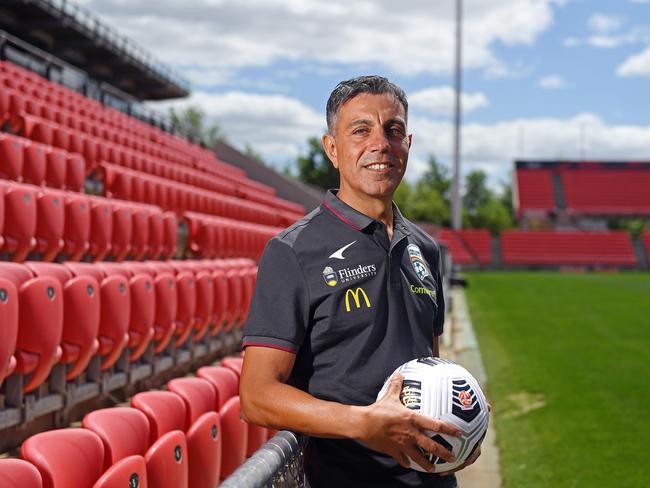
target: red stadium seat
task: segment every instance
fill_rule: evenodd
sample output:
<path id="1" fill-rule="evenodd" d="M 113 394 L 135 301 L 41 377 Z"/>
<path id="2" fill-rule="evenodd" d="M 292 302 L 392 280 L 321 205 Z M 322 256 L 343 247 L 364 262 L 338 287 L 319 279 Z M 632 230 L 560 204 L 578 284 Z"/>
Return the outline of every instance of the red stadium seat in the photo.
<path id="1" fill-rule="evenodd" d="M 231 475 L 246 459 L 248 432 L 248 425 L 240 418 L 240 400 L 238 396 L 229 399 L 219 411 L 219 416 L 221 421 L 223 446 L 227 446 L 222 453 L 221 478 L 224 479 Z"/>
<path id="2" fill-rule="evenodd" d="M 213 317 L 214 295 L 214 285 L 211 273 L 207 270 L 207 266 L 199 264 L 194 261 L 169 261 L 169 264 L 173 266 L 178 273 L 186 271 L 193 274 L 194 278 L 196 293 L 196 306 L 193 324 L 195 332 L 193 338 L 196 341 L 200 341 L 206 333 Z"/>
<path id="3" fill-rule="evenodd" d="M 22 177 L 24 160 L 24 154 L 25 140 L 21 138 L 5 133 L 0 133 L 0 177 L 10 180 L 17 181 Z"/>
<path id="4" fill-rule="evenodd" d="M 149 486 L 147 477 L 146 464 L 143 456 L 136 455 L 125 458 L 116 463 L 107 470 L 93 486 L 93 488 L 146 488 Z"/>
<path id="5" fill-rule="evenodd" d="M 45 184 L 50 187 L 64 189 L 66 188 L 67 162 L 68 153 L 59 149 L 51 148 L 46 155 L 46 161 Z"/>
<path id="6" fill-rule="evenodd" d="M 125 203 L 114 203 L 113 218 L 113 235 L 110 255 L 118 261 L 122 260 L 129 254 L 131 247 L 131 242 L 133 231 L 132 209 Z"/>
<path id="7" fill-rule="evenodd" d="M 158 269 L 148 263 L 128 263 L 128 265 L 134 273 L 145 273 L 151 275 L 153 278 L 156 300 L 155 298 L 156 307 L 154 325 L 154 353 L 157 354 L 163 351 L 168 344 L 172 337 L 176 326 L 177 304 L 178 300 L 175 279 L 172 273 L 163 271 L 158 272 Z"/>
<path id="8" fill-rule="evenodd" d="M 212 336 L 219 332 L 228 316 L 228 282 L 225 270 L 220 267 L 215 267 L 212 272 L 214 288 L 213 326 L 210 332 Z"/>
<path id="9" fill-rule="evenodd" d="M 79 261 L 86 252 L 89 245 L 88 241 L 90 233 L 90 204 L 88 198 L 82 195 L 69 192 L 66 193 L 64 238 L 64 247 L 63 251 L 71 261 Z"/>
<path id="10" fill-rule="evenodd" d="M 243 292 L 243 285 L 241 276 L 238 270 L 234 269 L 230 269 L 226 271 L 226 275 L 228 282 L 229 314 L 226 322 L 225 331 L 228 332 L 236 325 L 242 316 Z"/>
<path id="11" fill-rule="evenodd" d="M 34 277 L 29 269 L 23 265 L 15 263 L 0 262 L 0 276 L 12 282 L 18 291 L 19 309 L 19 320 L 18 333 L 15 352 L 16 364 L 15 373 L 23 375 L 30 375 L 23 387 L 23 392 L 29 392 L 35 389 L 45 381 L 52 368 L 60 359 L 62 355 L 61 343 L 63 324 L 63 294 L 60 282 L 50 277 Z"/>
<path id="12" fill-rule="evenodd" d="M 237 374 L 238 378 L 241 377 L 242 368 L 243 364 L 243 358 L 239 357 L 226 357 L 221 360 L 221 365 L 226 368 L 230 369 Z"/>
<path id="13" fill-rule="evenodd" d="M 83 427 L 92 431 L 101 439 L 104 447 L 103 469 L 105 470 L 122 459 L 135 455 L 144 455 L 149 446 L 149 423 L 147 417 L 138 409 L 127 407 L 112 407 L 93 411 L 84 416 L 82 423 Z"/>
<path id="14" fill-rule="evenodd" d="M 27 439 L 21 447 L 21 457 L 35 466 L 39 471 L 43 480 L 43 488 L 89 488 L 101 477 L 104 452 L 102 442 L 98 436 L 87 429 L 70 428 L 50 431 L 37 434 Z"/>
<path id="15" fill-rule="evenodd" d="M 177 395 L 171 392 L 165 391 L 149 391 L 136 394 L 131 400 L 131 405 L 144 413 L 149 421 L 150 431 L 149 443 L 152 444 L 161 437 L 169 432 L 177 430 L 184 430 L 186 419 L 186 407 L 184 401 Z"/>
<path id="16" fill-rule="evenodd" d="M 47 262 L 53 261 L 62 248 L 64 243 L 63 238 L 65 213 L 64 198 L 64 194 L 59 191 L 46 188 L 42 188 L 37 197 L 37 215 L 35 235 L 36 243 L 34 250 L 40 255 L 40 259 Z"/>
<path id="17" fill-rule="evenodd" d="M 116 363 L 128 342 L 128 330 L 130 318 L 131 297 L 128 278 L 120 274 L 106 275 L 99 266 L 93 264 L 68 262 L 64 265 L 69 268 L 75 276 L 92 276 L 99 284 L 101 301 L 99 331 L 98 337 L 99 341 L 99 349 L 97 354 L 103 357 L 101 366 L 102 370 L 107 370 Z"/>
<path id="18" fill-rule="evenodd" d="M 38 277 L 51 277 L 57 279 L 62 286 L 64 298 L 63 329 L 61 346 L 63 352 L 60 362 L 67 365 L 66 380 L 70 380 L 78 376 L 86 367 L 99 348 L 98 338 L 100 314 L 100 298 L 99 285 L 94 278 L 87 276 L 75 277 L 68 268 L 61 264 L 37 262 L 27 262 L 26 266 Z"/>
<path id="19" fill-rule="evenodd" d="M 51 147 L 53 140 L 53 123 L 39 117 L 41 116 L 24 114 L 22 117 L 22 131 L 21 133 L 24 137 L 34 141 L 40 142 Z"/>
<path id="20" fill-rule="evenodd" d="M 67 158 L 66 185 L 67 189 L 74 192 L 81 192 L 83 188 L 86 170 L 86 163 L 84 159 L 81 155 L 73 153 L 68 153 Z"/>
<path id="21" fill-rule="evenodd" d="M 87 253 L 93 260 L 98 261 L 104 259 L 111 249 L 111 245 L 113 232 L 113 206 L 111 200 L 98 197 L 88 197 L 91 216 L 90 223 L 89 244 Z"/>
<path id="22" fill-rule="evenodd" d="M 163 214 L 163 222 L 164 228 L 163 232 L 164 240 L 164 245 L 162 253 L 163 258 L 170 259 L 172 258 L 176 250 L 176 245 L 178 233 L 178 224 L 176 216 L 174 212 L 168 211 Z"/>
<path id="23" fill-rule="evenodd" d="M 223 407 L 227 400 L 238 395 L 239 389 L 239 378 L 235 372 L 228 368 L 216 366 L 207 366 L 197 369 L 197 376 L 210 382 L 217 394 L 217 405 L 219 410 Z"/>
<path id="24" fill-rule="evenodd" d="M 216 411 L 217 405 L 215 390 L 211 384 L 205 379 L 189 377 L 172 379 L 166 384 L 169 391 L 176 393 L 184 400 L 186 407 L 186 412 L 185 431 L 203 414 L 212 411 Z"/>
<path id="25" fill-rule="evenodd" d="M 38 186 L 44 183 L 47 164 L 47 147 L 39 143 L 31 142 L 25 146 L 24 151 L 23 182 L 30 183 Z"/>
<path id="26" fill-rule="evenodd" d="M 129 271 L 127 267 L 117 263 L 102 262 L 98 265 L 105 271 L 107 275 L 121 275 L 129 278 L 129 285 L 131 296 L 130 318 L 129 325 L 129 346 L 131 349 L 129 357 L 129 361 L 134 361 L 140 358 L 144 353 L 155 333 L 153 328 L 155 316 L 155 292 L 151 276 L 143 273 L 134 274 Z"/>
<path id="27" fill-rule="evenodd" d="M 188 451 L 185 436 L 182 431 L 174 430 L 163 435 L 150 447 L 145 456 L 147 468 L 147 476 L 149 485 L 153 487 L 188 488 Z"/>
<path id="28" fill-rule="evenodd" d="M 0 195 L 4 190 L 4 225 L 3 229 L 4 245 L 4 251 L 9 252 L 14 261 L 23 261 L 37 242 L 34 236 L 36 228 L 36 188 L 30 185 L 23 185 L 0 180 Z"/>
<path id="29" fill-rule="evenodd" d="M 148 242 L 149 240 L 149 211 L 146 207 L 138 205 L 132 205 L 133 232 L 131 242 L 131 248 L 130 255 L 133 260 L 142 260 L 147 255 L 149 248 Z"/>
<path id="30" fill-rule="evenodd" d="M 43 486 L 41 475 L 34 465 L 26 461 L 18 459 L 11 459 L 0 459 L 0 486 L 4 488 L 42 488 Z"/>
<path id="31" fill-rule="evenodd" d="M 189 456 L 189 478 L 190 486 L 198 488 L 211 488 L 218 484 L 220 473 L 220 466 L 222 446 L 220 433 L 221 429 L 219 417 L 215 410 L 216 406 L 216 397 L 214 389 L 209 382 L 200 378 L 178 378 L 169 381 L 167 385 L 169 390 L 177 394 L 184 400 L 186 407 L 186 427 Z"/>
<path id="32" fill-rule="evenodd" d="M 18 330 L 18 313 L 19 309 L 18 296 L 18 292 L 14 284 L 5 278 L 0 277 L 0 337 L 2 337 L 2 341 L 0 341 L 0 385 L 2 385 L 4 379 L 12 373 L 16 365 L 16 361 L 14 355 L 16 345 Z"/>

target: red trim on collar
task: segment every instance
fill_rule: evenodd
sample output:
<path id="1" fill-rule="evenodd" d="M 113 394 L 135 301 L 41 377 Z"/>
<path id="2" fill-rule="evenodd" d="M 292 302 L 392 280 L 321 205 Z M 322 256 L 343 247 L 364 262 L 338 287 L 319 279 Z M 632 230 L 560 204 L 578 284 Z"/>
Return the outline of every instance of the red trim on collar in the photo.
<path id="1" fill-rule="evenodd" d="M 362 229 L 343 216 L 343 215 L 338 212 L 329 204 L 325 201 L 323 201 L 323 205 L 341 220 L 356 230 L 360 231 Z"/>

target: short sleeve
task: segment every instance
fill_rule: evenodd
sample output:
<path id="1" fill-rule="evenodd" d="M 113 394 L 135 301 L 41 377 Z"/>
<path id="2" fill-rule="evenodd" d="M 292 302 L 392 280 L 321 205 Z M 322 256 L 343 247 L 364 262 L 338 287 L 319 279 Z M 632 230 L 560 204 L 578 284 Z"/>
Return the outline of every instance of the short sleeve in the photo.
<path id="1" fill-rule="evenodd" d="M 257 281 L 244 330 L 243 347 L 252 346 L 271 347 L 296 353 L 302 344 L 307 331 L 310 305 L 308 291 L 303 272 L 293 249 L 279 238 L 275 237 L 267 244 L 259 265 Z"/>

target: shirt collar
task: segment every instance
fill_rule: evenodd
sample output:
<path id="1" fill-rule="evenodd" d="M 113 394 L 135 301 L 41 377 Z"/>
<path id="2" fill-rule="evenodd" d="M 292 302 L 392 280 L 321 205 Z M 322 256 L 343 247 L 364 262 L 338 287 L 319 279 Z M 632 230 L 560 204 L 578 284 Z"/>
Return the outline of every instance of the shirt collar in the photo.
<path id="1" fill-rule="evenodd" d="M 358 211 L 341 200 L 336 195 L 338 190 L 329 189 L 324 198 L 323 205 L 338 218 L 353 228 L 362 231 L 377 221 Z M 394 229 L 400 230 L 406 235 L 410 234 L 406 225 L 405 220 L 396 204 L 393 201 L 394 225 Z"/>

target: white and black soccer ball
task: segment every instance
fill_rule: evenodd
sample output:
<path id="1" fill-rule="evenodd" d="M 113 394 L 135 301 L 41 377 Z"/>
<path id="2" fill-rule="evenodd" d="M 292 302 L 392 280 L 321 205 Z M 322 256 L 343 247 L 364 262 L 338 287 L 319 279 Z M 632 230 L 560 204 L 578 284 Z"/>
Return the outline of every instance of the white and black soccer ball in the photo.
<path id="1" fill-rule="evenodd" d="M 435 471 L 440 473 L 452 470 L 461 465 L 479 447 L 485 436 L 488 427 L 489 415 L 486 398 L 477 381 L 465 368 L 451 361 L 438 358 L 427 357 L 409 361 L 396 369 L 385 382 L 377 397 L 378 401 L 383 397 L 394 374 L 400 371 L 404 377 L 400 399 L 406 407 L 419 413 L 453 424 L 462 430 L 464 434 L 459 437 L 430 432 L 431 438 L 449 450 L 457 457 L 452 464 L 432 454 L 426 455 L 430 462 L 435 465 Z M 426 471 L 411 459 L 411 468 L 420 471 Z"/>

